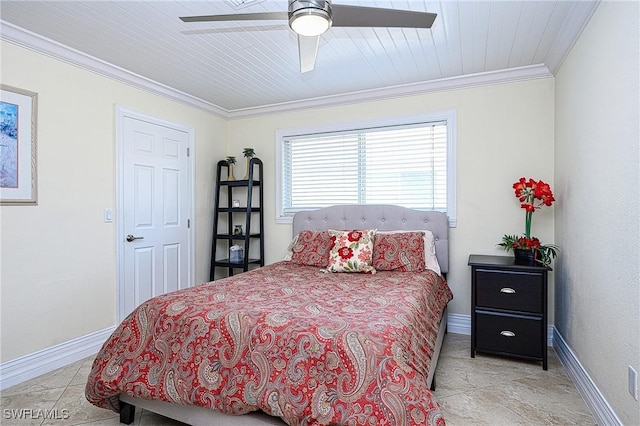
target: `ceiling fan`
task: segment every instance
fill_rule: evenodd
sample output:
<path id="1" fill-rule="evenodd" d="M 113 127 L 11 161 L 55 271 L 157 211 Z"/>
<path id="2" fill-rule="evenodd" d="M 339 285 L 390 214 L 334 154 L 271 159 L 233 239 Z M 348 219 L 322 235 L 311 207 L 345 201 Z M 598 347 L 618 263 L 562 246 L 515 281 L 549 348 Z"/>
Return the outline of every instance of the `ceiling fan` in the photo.
<path id="1" fill-rule="evenodd" d="M 392 27 L 415 28 L 431 28 L 437 15 L 432 13 L 359 6 L 334 5 L 328 0 L 289 0 L 288 12 L 273 12 L 238 14 L 196 16 L 180 17 L 181 21 L 188 22 L 261 20 L 288 20 L 289 26 L 298 36 L 300 67 L 302 73 L 314 70 L 320 36 L 331 27 Z"/>

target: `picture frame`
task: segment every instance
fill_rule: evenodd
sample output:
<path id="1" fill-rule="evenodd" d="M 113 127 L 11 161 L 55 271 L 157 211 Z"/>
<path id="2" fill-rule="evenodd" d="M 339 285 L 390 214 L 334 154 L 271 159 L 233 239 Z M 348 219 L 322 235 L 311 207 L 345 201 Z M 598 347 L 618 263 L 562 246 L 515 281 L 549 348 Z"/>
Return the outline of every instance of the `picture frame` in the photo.
<path id="1" fill-rule="evenodd" d="M 37 101 L 38 97 L 37 93 L 2 84 L 0 88 L 0 205 L 37 205 Z"/>

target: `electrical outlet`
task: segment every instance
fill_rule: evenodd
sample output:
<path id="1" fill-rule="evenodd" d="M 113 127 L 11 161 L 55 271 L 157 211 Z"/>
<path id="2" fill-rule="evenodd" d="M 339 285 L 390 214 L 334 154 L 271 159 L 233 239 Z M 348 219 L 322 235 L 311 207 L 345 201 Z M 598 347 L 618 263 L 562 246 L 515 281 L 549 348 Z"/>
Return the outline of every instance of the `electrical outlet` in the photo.
<path id="1" fill-rule="evenodd" d="M 638 400 L 638 388 L 637 373 L 635 369 L 631 366 L 628 366 L 628 387 L 629 393 L 633 396 L 635 400 Z"/>

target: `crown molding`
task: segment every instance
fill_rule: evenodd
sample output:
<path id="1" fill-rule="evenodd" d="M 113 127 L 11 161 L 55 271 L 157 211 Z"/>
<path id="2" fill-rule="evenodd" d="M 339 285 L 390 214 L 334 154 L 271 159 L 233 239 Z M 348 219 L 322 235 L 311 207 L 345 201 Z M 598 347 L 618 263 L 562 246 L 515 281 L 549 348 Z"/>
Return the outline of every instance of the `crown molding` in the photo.
<path id="1" fill-rule="evenodd" d="M 496 84 L 552 77 L 553 75 L 544 64 L 534 65 L 447 78 L 375 89 L 351 92 L 335 95 L 263 106 L 253 108 L 237 109 L 229 111 L 229 118 L 243 118 L 302 109 L 326 107 L 409 96 L 413 96 L 426 93 L 477 87 Z"/>
<path id="2" fill-rule="evenodd" d="M 253 107 L 229 110 L 127 70 L 2 20 L 0 20 L 0 39 L 106 77 L 171 100 L 204 110 L 227 119 L 236 119 L 252 117 L 303 109 L 320 108 L 417 95 L 434 92 L 467 88 L 552 77 L 553 75 L 544 64 L 540 64 L 494 71 L 374 89 L 350 92 L 334 95 Z"/>
<path id="3" fill-rule="evenodd" d="M 7 42 L 20 46 L 100 75 L 169 99 L 201 109 L 226 118 L 228 114 L 227 110 L 211 103 L 157 82 L 87 54 L 0 19 L 0 39 Z"/>

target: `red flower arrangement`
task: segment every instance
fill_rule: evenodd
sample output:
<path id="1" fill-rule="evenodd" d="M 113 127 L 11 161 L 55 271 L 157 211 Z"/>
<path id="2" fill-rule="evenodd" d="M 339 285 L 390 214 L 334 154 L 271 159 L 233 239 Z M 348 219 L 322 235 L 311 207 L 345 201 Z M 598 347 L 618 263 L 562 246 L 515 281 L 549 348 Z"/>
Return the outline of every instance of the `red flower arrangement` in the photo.
<path id="1" fill-rule="evenodd" d="M 533 213 L 537 210 L 545 206 L 551 206 L 555 200 L 550 185 L 541 180 L 527 179 L 523 177 L 512 185 L 516 196 L 520 202 L 522 207 L 525 211 L 525 230 L 524 235 L 520 236 L 514 235 L 505 235 L 499 246 L 503 247 L 506 251 L 522 249 L 531 251 L 536 262 L 540 263 L 545 266 L 549 265 L 552 259 L 556 257 L 558 249 L 557 246 L 550 244 L 546 245 L 542 245 L 537 237 L 531 237 L 531 225 Z"/>

